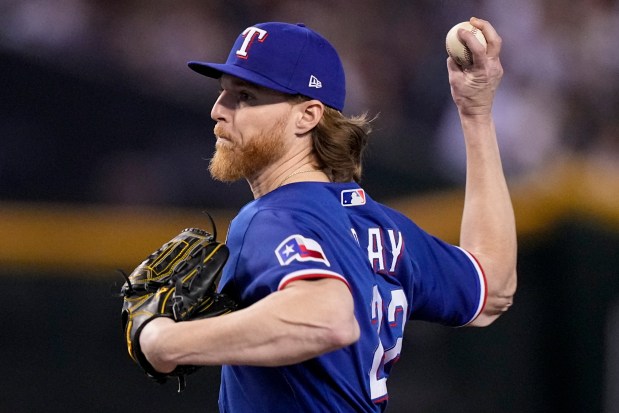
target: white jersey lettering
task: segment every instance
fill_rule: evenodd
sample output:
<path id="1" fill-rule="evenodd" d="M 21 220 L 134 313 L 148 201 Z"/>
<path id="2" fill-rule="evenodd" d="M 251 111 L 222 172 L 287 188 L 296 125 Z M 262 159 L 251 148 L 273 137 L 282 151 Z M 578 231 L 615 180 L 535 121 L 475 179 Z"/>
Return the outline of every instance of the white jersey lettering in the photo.
<path id="1" fill-rule="evenodd" d="M 354 228 L 351 228 L 351 232 L 354 238 L 358 245 L 360 245 L 359 239 L 357 233 Z"/>
<path id="2" fill-rule="evenodd" d="M 372 365 L 369 375 L 371 398 L 376 403 L 380 402 L 387 397 L 387 379 L 388 375 L 385 374 L 385 365 L 391 362 L 396 362 L 401 353 L 403 336 L 408 308 L 408 301 L 402 289 L 397 289 L 390 292 L 390 300 L 387 309 L 387 315 L 388 327 L 383 325 L 383 299 L 380 294 L 378 287 L 375 285 L 373 288 L 373 295 L 371 305 L 372 322 L 375 326 L 379 336 L 378 344 L 372 358 Z M 384 328 L 392 328 L 396 334 L 396 338 L 395 342 L 384 342 L 380 332 Z"/>
<path id="3" fill-rule="evenodd" d="M 392 274 L 396 272 L 396 268 L 403 251 L 404 242 L 401 232 L 390 229 L 386 231 L 389 239 L 390 248 L 384 248 L 383 233 L 381 228 L 368 228 L 368 244 L 367 246 L 368 258 L 375 272 L 380 273 L 385 273 L 387 272 Z M 386 261 L 390 258 L 390 265 L 388 270 L 386 270 Z"/>
<path id="4" fill-rule="evenodd" d="M 384 260 L 382 240 L 381 232 L 380 228 L 368 228 L 368 244 L 367 248 L 368 254 L 368 258 L 372 266 L 377 272 L 384 271 Z"/>
<path id="5" fill-rule="evenodd" d="M 392 261 L 389 272 L 394 273 L 396 266 L 402 252 L 403 240 L 401 232 L 398 231 L 398 238 L 396 241 L 394 230 L 389 229 L 388 232 L 391 245 L 392 257 Z"/>

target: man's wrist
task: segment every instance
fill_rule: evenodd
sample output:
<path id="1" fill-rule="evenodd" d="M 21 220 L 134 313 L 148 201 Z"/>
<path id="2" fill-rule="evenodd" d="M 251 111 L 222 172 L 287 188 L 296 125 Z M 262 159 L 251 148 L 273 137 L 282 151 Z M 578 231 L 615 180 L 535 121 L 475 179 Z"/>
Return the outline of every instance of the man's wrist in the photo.
<path id="1" fill-rule="evenodd" d="M 165 333 L 175 322 L 169 318 L 163 317 L 158 317 L 146 324 L 142 330 L 139 337 L 141 350 L 148 361 L 156 371 L 163 373 L 167 373 L 172 371 L 176 368 L 176 364 L 167 360 L 162 344 L 165 340 Z"/>
<path id="2" fill-rule="evenodd" d="M 485 113 L 467 113 L 459 112 L 459 116 L 461 121 L 462 126 L 466 127 L 467 126 L 490 126 L 494 125 L 493 117 L 491 112 Z"/>

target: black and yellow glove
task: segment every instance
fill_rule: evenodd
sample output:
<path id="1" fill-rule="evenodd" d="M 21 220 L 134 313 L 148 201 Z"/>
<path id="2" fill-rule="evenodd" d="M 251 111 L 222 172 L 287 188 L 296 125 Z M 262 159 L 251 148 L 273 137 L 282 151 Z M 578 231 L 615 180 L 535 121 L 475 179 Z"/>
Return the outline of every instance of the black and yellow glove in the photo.
<path id="1" fill-rule="evenodd" d="M 201 229 L 190 228 L 183 231 L 145 259 L 129 276 L 125 275 L 126 281 L 121 290 L 123 298 L 122 323 L 129 355 L 145 372 L 148 376 L 159 382 L 165 382 L 168 377 L 177 377 L 179 381 L 179 392 L 184 388 L 184 376 L 195 371 L 198 366 L 179 366 L 173 371 L 165 374 L 156 371 L 147 360 L 141 350 L 139 341 L 141 330 L 152 320 L 159 317 L 165 317 L 178 321 L 184 321 L 217 316 L 236 310 L 237 304 L 226 295 L 217 292 L 217 284 L 221 276 L 221 272 L 229 256 L 229 252 L 226 245 L 215 240 L 213 235 Z"/>

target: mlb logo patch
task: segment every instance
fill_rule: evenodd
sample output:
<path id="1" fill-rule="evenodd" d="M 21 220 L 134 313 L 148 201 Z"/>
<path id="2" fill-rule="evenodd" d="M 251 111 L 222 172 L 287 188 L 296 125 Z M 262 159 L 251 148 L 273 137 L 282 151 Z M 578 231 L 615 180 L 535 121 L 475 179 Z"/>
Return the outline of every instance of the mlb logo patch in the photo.
<path id="1" fill-rule="evenodd" d="M 341 193 L 341 204 L 344 206 L 355 206 L 364 205 L 366 202 L 366 197 L 365 193 L 363 189 L 353 189 L 351 190 L 343 190 Z"/>
<path id="2" fill-rule="evenodd" d="M 304 237 L 298 234 L 296 234 L 287 238 L 279 245 L 275 251 L 275 253 L 281 265 L 287 265 L 294 260 L 301 261 L 312 261 L 321 262 L 330 267 L 330 265 L 319 243 L 312 239 Z"/>

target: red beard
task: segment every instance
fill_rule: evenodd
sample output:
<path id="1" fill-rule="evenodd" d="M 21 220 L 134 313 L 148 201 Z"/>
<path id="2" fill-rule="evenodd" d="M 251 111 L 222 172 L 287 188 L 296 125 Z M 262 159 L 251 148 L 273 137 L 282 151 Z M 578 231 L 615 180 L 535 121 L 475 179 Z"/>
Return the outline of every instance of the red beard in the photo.
<path id="1" fill-rule="evenodd" d="M 219 124 L 215 126 L 214 132 L 216 136 L 226 139 L 216 146 L 216 150 L 209 164 L 209 171 L 214 179 L 225 182 L 232 182 L 244 178 L 254 177 L 260 174 L 264 169 L 283 156 L 285 152 L 284 143 L 285 117 L 274 123 L 272 127 L 246 139 L 244 144 L 235 143 Z"/>

